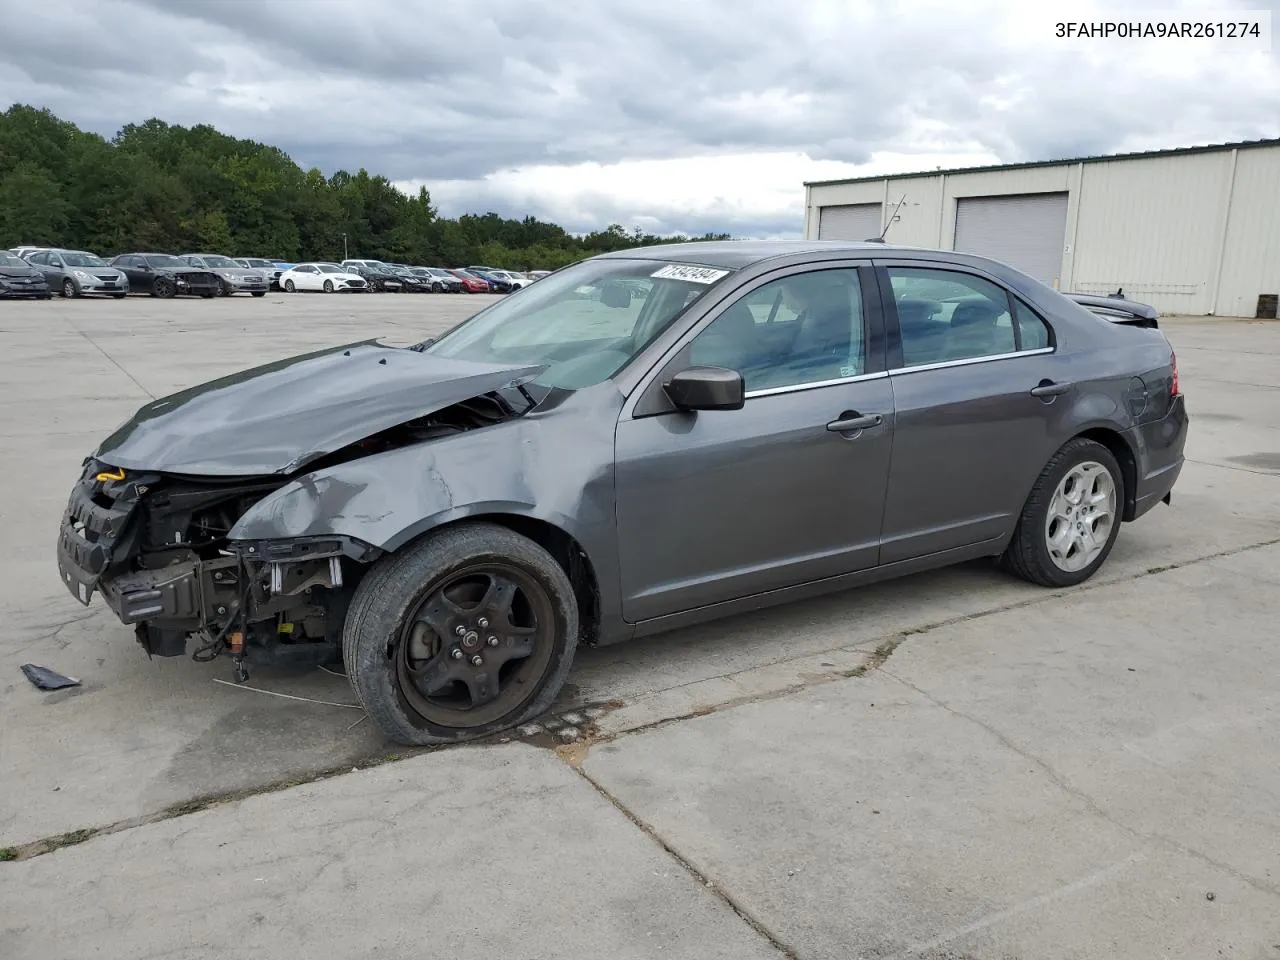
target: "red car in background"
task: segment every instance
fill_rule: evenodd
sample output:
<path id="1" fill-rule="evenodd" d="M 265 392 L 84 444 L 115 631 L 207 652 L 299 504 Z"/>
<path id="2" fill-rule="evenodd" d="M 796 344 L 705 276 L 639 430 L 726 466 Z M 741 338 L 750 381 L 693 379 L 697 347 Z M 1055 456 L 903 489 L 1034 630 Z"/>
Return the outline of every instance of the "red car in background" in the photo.
<path id="1" fill-rule="evenodd" d="M 462 282 L 464 291 L 468 293 L 486 293 L 490 292 L 490 285 L 487 281 L 475 276 L 464 270 L 460 269 L 451 269 L 449 272 L 459 278 Z"/>

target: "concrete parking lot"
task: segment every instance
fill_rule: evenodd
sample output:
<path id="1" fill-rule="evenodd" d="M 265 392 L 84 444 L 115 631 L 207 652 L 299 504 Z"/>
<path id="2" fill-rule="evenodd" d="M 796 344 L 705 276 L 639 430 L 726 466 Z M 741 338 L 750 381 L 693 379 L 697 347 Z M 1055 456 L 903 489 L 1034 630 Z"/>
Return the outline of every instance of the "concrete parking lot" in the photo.
<path id="1" fill-rule="evenodd" d="M 477 310 L 489 297 L 272 295 L 261 300 L 0 303 L 0 542 L 0 849 L 0 938 L 4 958 L 583 957 L 1018 958 L 1280 958 L 1280 465 L 1280 323 L 1216 320 L 1168 320 L 1192 419 L 1188 462 L 1170 505 L 1125 528 L 1105 569 L 1084 588 L 1046 592 L 977 563 L 603 650 L 582 650 L 557 714 L 592 730 L 588 740 L 557 746 L 555 735 L 414 754 L 379 741 L 336 673 L 256 670 L 246 688 L 230 685 L 230 664 L 148 659 L 99 601 L 83 609 L 62 588 L 52 559 L 55 530 L 82 456 L 143 402 L 203 380 L 320 346 L 371 338 L 407 345 Z M 72 690 L 41 694 L 18 671 L 21 663 L 41 664 L 83 680 Z"/>

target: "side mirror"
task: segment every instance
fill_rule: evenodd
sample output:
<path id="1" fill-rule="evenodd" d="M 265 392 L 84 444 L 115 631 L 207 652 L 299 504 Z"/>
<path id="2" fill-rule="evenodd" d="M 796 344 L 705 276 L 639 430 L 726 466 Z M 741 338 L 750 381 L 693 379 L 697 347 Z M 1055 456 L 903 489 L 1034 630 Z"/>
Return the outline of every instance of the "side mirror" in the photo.
<path id="1" fill-rule="evenodd" d="M 745 403 L 745 384 L 740 372 L 720 367 L 705 366 L 688 368 L 675 374 L 664 386 L 664 390 L 672 402 L 680 409 L 686 411 L 709 410 L 741 410 Z"/>
<path id="2" fill-rule="evenodd" d="M 601 289 L 600 299 L 603 305 L 612 308 L 625 308 L 629 306 L 631 301 L 631 292 L 630 288 L 622 284 L 614 282 L 604 284 Z"/>

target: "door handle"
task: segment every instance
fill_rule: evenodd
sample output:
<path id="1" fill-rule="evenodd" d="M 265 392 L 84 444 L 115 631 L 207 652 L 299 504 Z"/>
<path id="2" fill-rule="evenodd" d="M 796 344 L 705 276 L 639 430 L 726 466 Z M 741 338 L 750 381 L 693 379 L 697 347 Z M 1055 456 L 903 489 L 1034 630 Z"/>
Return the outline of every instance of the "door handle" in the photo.
<path id="1" fill-rule="evenodd" d="M 1055 382 L 1047 380 L 1042 380 L 1038 385 L 1030 390 L 1031 395 L 1039 398 L 1054 397 L 1064 394 L 1070 390 L 1073 384 L 1069 382 Z"/>
<path id="2" fill-rule="evenodd" d="M 868 415 L 864 416 L 856 413 L 847 413 L 839 419 L 829 422 L 826 426 L 827 431 L 844 433 L 856 431 L 880 425 L 883 419 L 882 415 Z"/>

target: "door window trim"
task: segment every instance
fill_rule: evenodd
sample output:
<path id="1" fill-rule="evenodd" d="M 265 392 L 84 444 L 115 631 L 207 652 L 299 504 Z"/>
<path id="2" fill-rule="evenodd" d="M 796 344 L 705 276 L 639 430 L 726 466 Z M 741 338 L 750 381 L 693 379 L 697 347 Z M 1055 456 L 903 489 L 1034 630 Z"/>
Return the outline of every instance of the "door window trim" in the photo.
<path id="1" fill-rule="evenodd" d="M 998 279 L 983 271 L 964 264 L 927 260 L 903 260 L 878 258 L 873 261 L 876 275 L 881 287 L 886 341 L 886 371 L 894 376 L 918 372 L 1012 359 L 1022 357 L 1057 353 L 1057 334 L 1051 323 Z M 967 274 L 992 284 L 1004 293 L 1016 343 L 1020 343 L 1015 302 L 1028 310 L 1044 324 L 1048 332 L 1049 346 L 1041 348 L 963 358 L 926 364 L 908 366 L 903 361 L 900 326 L 896 302 L 888 272 L 891 269 L 916 269 Z"/>
<path id="2" fill-rule="evenodd" d="M 661 383 L 676 364 L 684 363 L 687 367 L 687 353 L 694 339 L 729 309 L 767 284 L 787 277 L 830 270 L 856 270 L 862 302 L 863 337 L 865 346 L 865 372 L 848 377 L 746 391 L 745 399 L 779 395 L 887 377 L 889 372 L 886 366 L 886 320 L 876 272 L 870 259 L 860 258 L 845 260 L 827 260 L 790 265 L 763 273 L 729 291 L 704 315 L 691 324 L 640 380 L 625 402 L 620 415 L 620 421 L 636 419 L 672 412 L 668 409 L 644 409 L 654 404 L 654 395 L 661 392 Z"/>

